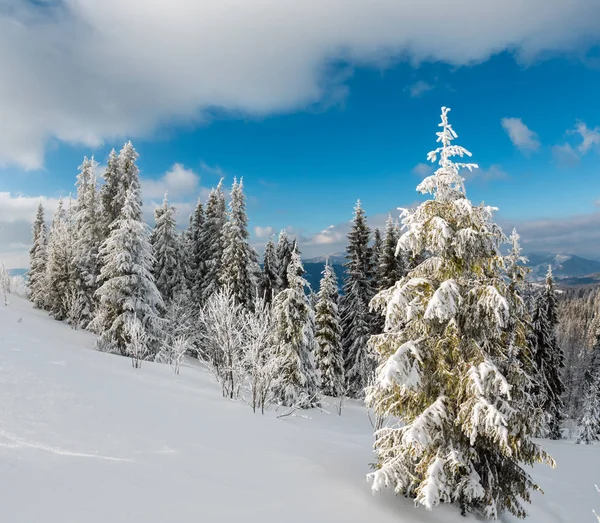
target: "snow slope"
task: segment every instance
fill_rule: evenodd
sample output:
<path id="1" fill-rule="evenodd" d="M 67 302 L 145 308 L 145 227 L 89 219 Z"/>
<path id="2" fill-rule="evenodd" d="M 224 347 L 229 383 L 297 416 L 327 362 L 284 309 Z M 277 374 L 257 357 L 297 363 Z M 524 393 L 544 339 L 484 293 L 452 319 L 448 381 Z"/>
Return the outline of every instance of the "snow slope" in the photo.
<path id="1" fill-rule="evenodd" d="M 299 417 L 276 418 L 276 414 L 255 415 L 247 405 L 222 399 L 220 391 L 203 368 L 190 361 L 177 377 L 168 366 L 147 363 L 139 370 L 132 369 L 128 359 L 93 351 L 93 337 L 56 322 L 15 296 L 8 308 L 0 308 L 0 521 L 10 523 L 171 523 L 192 521 L 264 523 L 299 522 L 455 523 L 465 521 L 452 506 L 428 512 L 391 493 L 373 496 L 365 479 L 371 457 L 372 429 L 361 405 L 349 403 L 341 416 L 316 411 L 307 412 L 310 419 Z M 535 469 L 535 476 L 546 490 L 546 496 L 534 496 L 531 523 L 593 523 L 592 507 L 600 507 L 600 497 L 592 486 L 600 481 L 600 446 L 584 447 L 567 442 L 547 443 L 559 463 L 559 470 Z"/>

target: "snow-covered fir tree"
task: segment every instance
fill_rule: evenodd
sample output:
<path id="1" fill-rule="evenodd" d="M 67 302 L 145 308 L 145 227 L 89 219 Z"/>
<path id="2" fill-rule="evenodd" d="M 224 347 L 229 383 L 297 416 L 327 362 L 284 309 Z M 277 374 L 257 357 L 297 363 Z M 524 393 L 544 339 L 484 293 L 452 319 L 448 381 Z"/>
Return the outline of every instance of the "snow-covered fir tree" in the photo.
<path id="1" fill-rule="evenodd" d="M 38 205 L 35 220 L 32 226 L 32 246 L 29 252 L 30 268 L 28 274 L 28 285 L 30 293 L 30 299 L 36 308 L 44 308 L 46 303 L 46 277 L 47 255 L 47 234 L 43 207 L 40 201 Z"/>
<path id="2" fill-rule="evenodd" d="M 223 254 L 223 229 L 226 222 L 226 215 L 225 200 L 221 180 L 216 188 L 212 189 L 209 196 L 206 207 L 204 226 L 202 232 L 202 243 L 205 249 L 203 257 L 204 261 L 203 282 L 200 290 L 201 294 L 201 301 L 204 302 L 219 288 L 219 276 L 221 272 L 221 266 Z"/>
<path id="3" fill-rule="evenodd" d="M 245 197 L 243 191 L 243 179 L 239 183 L 234 179 L 229 207 L 228 219 L 223 228 L 223 251 L 219 276 L 220 284 L 229 288 L 236 300 L 247 308 L 251 307 L 256 293 L 258 267 L 256 251 L 249 244 L 248 220 L 245 205 Z"/>
<path id="4" fill-rule="evenodd" d="M 99 249 L 102 239 L 102 225 L 99 219 L 101 215 L 100 200 L 97 189 L 96 174 L 97 164 L 92 156 L 91 160 L 86 157 L 80 167 L 77 179 L 77 195 L 76 210 L 74 216 L 74 226 L 75 242 L 73 255 L 75 300 L 73 317 L 79 327 L 86 328 L 94 317 L 96 302 L 94 295 L 98 285 L 97 281 L 99 274 Z"/>
<path id="5" fill-rule="evenodd" d="M 372 381 L 377 363 L 375 354 L 368 346 L 368 341 L 371 334 L 373 319 L 369 309 L 369 303 L 374 294 L 372 284 L 373 270 L 371 251 L 369 247 L 370 235 L 364 211 L 359 200 L 355 206 L 354 220 L 348 236 L 348 242 L 345 267 L 346 271 L 343 287 L 344 294 L 341 305 L 342 346 L 344 353 L 347 394 L 352 397 L 362 397 L 364 388 Z"/>
<path id="6" fill-rule="evenodd" d="M 280 286 L 277 290 L 278 292 L 289 287 L 289 284 L 287 276 L 287 269 L 291 260 L 291 258 L 293 247 L 285 230 L 281 230 L 278 239 L 276 251 L 277 264 Z"/>
<path id="7" fill-rule="evenodd" d="M 341 331 L 338 307 L 338 295 L 337 278 L 331 265 L 327 260 L 320 284 L 315 312 L 316 336 L 318 347 L 315 354 L 316 364 L 321 376 L 321 390 L 326 395 L 334 397 L 342 397 L 345 392 L 344 366 L 341 343 Z"/>
<path id="8" fill-rule="evenodd" d="M 139 171 L 136 162 L 139 155 L 134 148 L 132 142 L 128 141 L 124 145 L 119 153 L 117 160 L 117 166 L 120 192 L 115 196 L 119 219 L 121 216 L 121 209 L 124 204 L 128 190 L 140 191 Z"/>
<path id="9" fill-rule="evenodd" d="M 562 414 L 563 408 L 562 396 L 564 392 L 564 386 L 561 379 L 561 374 L 564 367 L 564 357 L 563 352 L 557 342 L 556 333 L 558 322 L 557 302 L 551 266 L 549 266 L 547 274 L 545 287 L 536 295 L 532 318 L 532 336 L 533 354 L 537 369 L 536 378 L 538 385 L 536 392 L 539 402 L 546 414 L 547 422 L 543 435 L 547 435 L 552 439 L 561 439 Z"/>
<path id="10" fill-rule="evenodd" d="M 399 239 L 399 233 L 397 225 L 390 215 L 387 220 L 383 242 L 380 255 L 377 261 L 376 271 L 376 279 L 377 291 L 388 289 L 394 285 L 404 274 L 404 261 L 401 252 L 396 253 Z"/>
<path id="11" fill-rule="evenodd" d="M 383 248 L 383 239 L 380 232 L 379 228 L 375 228 L 373 232 L 373 244 L 371 248 L 371 261 L 373 266 L 375 270 L 374 276 L 376 276 L 376 271 Z"/>
<path id="12" fill-rule="evenodd" d="M 191 215 L 189 227 L 186 235 L 185 252 L 187 263 L 185 269 L 188 286 L 192 301 L 198 308 L 202 301 L 202 291 L 205 278 L 205 258 L 207 250 L 203 243 L 205 239 L 203 233 L 205 221 L 204 208 L 200 200 L 198 200 L 194 213 Z"/>
<path id="13" fill-rule="evenodd" d="M 184 281 L 180 257 L 181 252 L 179 245 L 180 239 L 176 229 L 175 210 L 169 203 L 166 193 L 162 205 L 155 209 L 155 226 L 152 232 L 151 239 L 154 261 L 153 274 L 156 285 L 166 305 L 170 304 L 174 297 L 183 291 Z"/>
<path id="14" fill-rule="evenodd" d="M 403 211 L 404 231 L 398 245 L 412 254 L 427 253 L 428 257 L 392 287 L 379 293 L 372 304 L 386 315 L 385 332 L 372 337 L 370 344 L 382 356 L 376 382 L 367 392 L 367 403 L 380 416 L 390 418 L 390 423 L 376 433 L 377 469 L 370 476 L 374 490 L 390 487 L 415 499 L 429 509 L 441 503 L 459 503 L 464 511 L 476 511 L 491 519 L 506 510 L 520 517 L 526 516 L 523 501 L 530 501 L 530 490 L 538 488 L 522 466 L 552 460 L 532 438 L 543 418 L 530 392 L 534 370 L 528 342 L 528 315 L 517 286 L 511 289 L 499 248 L 506 238 L 492 219 L 493 208 L 482 205 L 474 206 L 466 197 L 460 168 L 475 168 L 472 164 L 454 163 L 452 156 L 470 156 L 469 151 L 451 143 L 457 136 L 448 122 L 448 108 L 442 108 L 441 132 L 436 133 L 441 146 L 427 155 L 430 162 L 439 159 L 440 168 L 416 187 L 419 192 L 434 195 L 415 209 Z"/>
<path id="15" fill-rule="evenodd" d="M 274 341 L 279 366 L 272 387 L 274 400 L 281 405 L 300 408 L 310 408 L 320 403 L 319 394 L 320 377 L 314 359 L 316 344 L 313 329 L 312 310 L 305 292 L 306 280 L 298 275 L 303 269 L 299 254 L 292 252 L 287 274 L 288 287 L 279 293 L 273 300 L 273 310 L 275 326 Z"/>
<path id="16" fill-rule="evenodd" d="M 120 353 L 135 359 L 142 353 L 148 358 L 153 358 L 159 351 L 163 322 L 159 316 L 159 309 L 165 306 L 154 281 L 152 270 L 154 262 L 149 237 L 148 227 L 143 220 L 139 183 L 133 183 L 126 193 L 125 201 L 119 217 L 111 226 L 110 235 L 101 246 L 100 253 L 103 262 L 100 275 L 101 286 L 96 292 L 99 302 L 97 314 L 90 327 L 101 335 L 98 344 L 101 350 Z M 139 334 L 140 324 L 143 336 Z M 144 347 L 140 348 L 139 343 L 143 343 Z"/>
<path id="17" fill-rule="evenodd" d="M 583 378 L 583 398 L 580 417 L 578 421 L 577 432 L 577 443 L 581 443 L 590 444 L 596 441 L 600 440 L 600 337 L 598 337 L 588 361 Z"/>
<path id="18" fill-rule="evenodd" d="M 106 169 L 103 175 L 104 182 L 100 190 L 100 196 L 102 211 L 102 236 L 103 240 L 107 238 L 110 232 L 110 226 L 118 217 L 123 203 L 120 197 L 124 192 L 125 189 L 121 183 L 118 166 L 118 156 L 114 148 L 109 155 Z"/>
<path id="19" fill-rule="evenodd" d="M 281 287 L 281 280 L 279 274 L 278 262 L 275 245 L 271 237 L 266 245 L 263 260 L 263 269 L 260 277 L 259 292 L 259 296 L 264 299 L 267 303 L 271 303 L 274 296 Z"/>
<path id="20" fill-rule="evenodd" d="M 60 197 L 57 209 L 53 217 L 48 243 L 48 258 L 46 270 L 46 276 L 47 310 L 58 320 L 64 320 L 71 316 L 75 298 L 74 293 L 73 242 L 73 233 L 71 225 L 71 216 L 72 208 L 70 203 L 66 211 L 63 201 Z"/>

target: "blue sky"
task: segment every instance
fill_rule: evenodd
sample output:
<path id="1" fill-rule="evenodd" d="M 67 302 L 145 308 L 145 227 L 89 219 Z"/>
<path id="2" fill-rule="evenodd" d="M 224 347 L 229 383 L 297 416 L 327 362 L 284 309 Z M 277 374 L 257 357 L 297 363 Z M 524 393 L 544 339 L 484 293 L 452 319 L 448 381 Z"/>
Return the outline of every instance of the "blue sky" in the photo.
<path id="1" fill-rule="evenodd" d="M 139 163 L 149 210 L 167 187 L 186 221 L 191 204 L 223 175 L 227 184 L 236 176 L 244 178 L 254 242 L 264 243 L 269 232 L 286 228 L 301 238 L 305 254 L 314 255 L 341 250 L 354 203 L 360 198 L 374 226 L 382 226 L 388 211 L 419 200 L 414 188 L 427 171 L 426 155 L 434 146 L 441 105 L 452 107 L 450 117 L 461 144 L 473 152 L 473 159 L 482 169 L 466 182 L 469 198 L 499 207 L 498 220 L 506 227 L 518 226 L 528 251 L 567 251 L 600 259 L 600 220 L 596 203 L 600 198 L 600 105 L 597 100 L 600 84 L 600 24 L 600 9 L 583 0 L 573 2 L 568 16 L 557 7 L 555 17 L 544 21 L 557 36 L 555 43 L 539 35 L 539 27 L 524 24 L 515 42 L 511 31 L 489 35 L 482 29 L 467 37 L 439 34 L 442 50 L 429 49 L 426 24 L 414 36 L 421 44 L 400 41 L 375 53 L 360 41 L 352 52 L 310 54 L 311 66 L 295 50 L 266 62 L 263 56 L 241 77 L 236 71 L 247 66 L 233 62 L 227 75 L 200 96 L 186 81 L 202 84 L 222 71 L 211 60 L 198 77 L 174 76 L 167 61 L 157 67 L 150 48 L 148 62 L 154 69 L 134 73 L 118 67 L 107 76 L 104 70 L 87 71 L 52 31 L 66 23 L 61 14 L 75 7 L 67 0 L 51 16 L 39 14 L 39 6 L 12 11 L 0 0 L 0 34 L 3 20 L 19 20 L 24 34 L 42 33 L 40 44 L 57 46 L 48 58 L 66 71 L 60 76 L 26 53 L 23 59 L 33 61 L 24 76 L 43 85 L 0 93 L 0 103 L 14 108 L 10 93 L 27 109 L 32 104 L 40 109 L 21 124 L 19 114 L 0 124 L 0 190 L 6 208 L 0 215 L 0 239 L 9 265 L 21 265 L 27 241 L 24 223 L 40 196 L 52 207 L 56 197 L 72 192 L 77 168 L 84 155 L 93 155 L 103 165 L 110 150 L 131 138 L 140 155 Z M 484 12 L 478 22 L 494 34 L 494 21 Z M 152 40 L 131 41 L 130 48 L 147 50 Z M 313 47 L 312 38 L 299 36 L 293 45 Z M 137 81 L 146 74 L 157 82 L 147 87 Z M 90 55 L 98 62 L 102 47 L 90 47 Z M 578 28 L 582 38 L 572 42 L 566 37 Z M 66 84 L 63 77 L 70 75 L 81 87 Z M 157 35 L 173 29 L 156 24 Z M 16 67 L 0 55 L 0 66 Z M 378 44 L 377 33 L 369 29 L 370 38 Z M 171 81 L 164 82 L 160 72 L 171 75 Z M 261 52 L 270 47 L 258 39 Z M 415 25 L 423 22 L 416 10 Z M 302 22 L 290 20 L 292 30 Z M 241 27 L 251 35 L 255 27 Z M 381 44 L 389 45 L 384 33 Z"/>

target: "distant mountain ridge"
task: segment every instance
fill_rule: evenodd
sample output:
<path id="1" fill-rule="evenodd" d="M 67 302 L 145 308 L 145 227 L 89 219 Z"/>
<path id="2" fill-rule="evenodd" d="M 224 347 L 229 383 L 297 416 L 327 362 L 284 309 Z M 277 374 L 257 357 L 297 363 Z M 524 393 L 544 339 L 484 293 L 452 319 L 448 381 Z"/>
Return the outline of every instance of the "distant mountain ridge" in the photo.
<path id="1" fill-rule="evenodd" d="M 530 253 L 525 255 L 528 259 L 527 266 L 531 269 L 530 279 L 541 280 L 545 278 L 549 265 L 552 266 L 553 274 L 556 280 L 565 285 L 583 285 L 600 283 L 600 261 L 585 258 L 576 255 L 564 253 Z M 318 291 L 321 275 L 326 259 L 329 260 L 337 275 L 340 289 L 343 281 L 344 273 L 345 253 L 333 253 L 333 254 L 310 258 L 303 261 L 306 272 L 305 277 L 314 291 Z"/>
<path id="2" fill-rule="evenodd" d="M 531 269 L 531 277 L 534 279 L 540 279 L 544 278 L 550 265 L 556 279 L 568 279 L 588 276 L 596 273 L 600 273 L 600 261 L 588 259 L 575 255 L 564 253 L 531 253 L 526 255 L 528 259 L 528 265 Z"/>

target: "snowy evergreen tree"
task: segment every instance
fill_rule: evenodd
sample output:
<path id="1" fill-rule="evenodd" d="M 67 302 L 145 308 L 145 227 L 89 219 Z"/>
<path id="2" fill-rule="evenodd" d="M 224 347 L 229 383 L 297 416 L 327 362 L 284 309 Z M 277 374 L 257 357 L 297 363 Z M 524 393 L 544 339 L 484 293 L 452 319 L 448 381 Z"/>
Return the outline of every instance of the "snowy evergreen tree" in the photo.
<path id="1" fill-rule="evenodd" d="M 376 276 L 377 290 L 380 291 L 391 288 L 403 276 L 405 271 L 402 253 L 396 254 L 399 237 L 399 233 L 397 225 L 390 215 L 387 220 L 384 239 L 381 249 L 381 253 L 378 259 L 376 269 Z"/>
<path id="2" fill-rule="evenodd" d="M 47 255 L 47 236 L 43 205 L 39 203 L 36 214 L 36 217 L 32 227 L 32 246 L 29 252 L 30 266 L 28 277 L 28 285 L 30 293 L 30 299 L 36 308 L 44 308 L 46 304 L 46 277 Z"/>
<path id="3" fill-rule="evenodd" d="M 530 500 L 530 489 L 538 489 L 522 466 L 552 460 L 531 438 L 543 420 L 530 391 L 534 367 L 528 342 L 529 318 L 523 300 L 507 278 L 500 246 L 506 240 L 500 228 L 492 222 L 493 207 L 474 206 L 466 197 L 460 168 L 474 168 L 473 164 L 453 163 L 452 156 L 471 156 L 465 149 L 451 143 L 457 136 L 448 122 L 446 108 L 442 108 L 441 131 L 436 134 L 442 146 L 428 154 L 428 159 L 433 162 L 439 157 L 439 169 L 416 188 L 420 192 L 434 196 L 412 211 L 403 211 L 404 231 L 398 245 L 412 254 L 428 253 L 428 257 L 392 287 L 379 293 L 372 304 L 386 314 L 385 333 L 372 337 L 370 344 L 382 355 L 376 382 L 367 392 L 367 403 L 378 415 L 392 420 L 376 433 L 377 470 L 369 476 L 375 491 L 387 487 L 415 498 L 416 502 L 430 508 L 441 503 L 459 503 L 464 511 L 475 511 L 493 519 L 504 509 L 521 518 L 526 515 L 522 502 Z"/>
<path id="4" fill-rule="evenodd" d="M 202 243 L 205 249 L 203 257 L 204 261 L 203 281 L 201 291 L 202 302 L 205 302 L 219 287 L 219 276 L 221 272 L 221 265 L 223 254 L 223 229 L 226 222 L 225 201 L 221 180 L 216 189 L 212 189 L 209 196 L 206 208 L 205 221 L 202 233 Z"/>
<path id="5" fill-rule="evenodd" d="M 163 202 L 155 211 L 155 226 L 151 236 L 154 261 L 153 274 L 156 286 L 161 295 L 165 305 L 169 305 L 175 296 L 183 291 L 184 281 L 180 259 L 179 236 L 176 229 L 175 208 L 169 205 L 167 194 L 166 193 Z"/>
<path id="6" fill-rule="evenodd" d="M 117 165 L 120 191 L 116 197 L 117 208 L 119 219 L 121 216 L 121 210 L 124 205 L 125 199 L 127 196 L 127 191 L 132 190 L 135 192 L 140 191 L 139 170 L 137 166 L 136 161 L 139 155 L 135 150 L 131 141 L 127 141 L 119 153 L 117 160 Z"/>
<path id="7" fill-rule="evenodd" d="M 352 227 L 349 234 L 345 267 L 346 271 L 343 288 L 344 294 L 341 304 L 342 345 L 344 353 L 347 393 L 352 397 L 362 397 L 364 388 L 370 383 L 374 375 L 377 360 L 375 355 L 368 346 L 368 341 L 371 334 L 373 319 L 369 309 L 369 303 L 374 294 L 372 286 L 373 267 L 369 245 L 370 232 L 366 222 L 366 217 L 359 200 L 355 207 L 355 213 Z"/>
<path id="8" fill-rule="evenodd" d="M 230 209 L 228 219 L 223 228 L 223 251 L 219 276 L 221 285 L 229 288 L 238 302 L 247 308 L 251 307 L 256 293 L 258 265 L 256 253 L 249 243 L 248 220 L 245 205 L 245 197 L 243 193 L 243 179 L 238 183 L 235 178 L 231 192 Z"/>
<path id="9" fill-rule="evenodd" d="M 191 217 L 186 240 L 186 253 L 187 263 L 186 270 L 189 290 L 194 304 L 199 307 L 202 301 L 202 291 L 205 279 L 205 261 L 207 249 L 204 243 L 205 237 L 203 233 L 205 221 L 204 208 L 199 199 L 195 209 Z"/>
<path id="10" fill-rule="evenodd" d="M 292 253 L 287 273 L 288 288 L 280 292 L 273 300 L 273 310 L 275 325 L 274 340 L 279 366 L 273 385 L 273 395 L 279 405 L 301 408 L 309 408 L 319 404 L 319 389 L 320 381 L 318 372 L 315 365 L 314 354 L 316 343 L 313 330 L 312 311 L 304 289 L 307 283 L 298 273 L 303 270 L 301 260 L 297 253 Z"/>
<path id="11" fill-rule="evenodd" d="M 272 299 L 281 287 L 281 280 L 279 274 L 278 261 L 274 242 L 271 238 L 266 244 L 263 259 L 263 269 L 260 279 L 259 292 L 259 296 L 264 299 L 267 303 L 271 303 Z"/>
<path id="12" fill-rule="evenodd" d="M 96 305 L 94 295 L 97 288 L 97 281 L 99 274 L 99 249 L 102 239 L 102 225 L 99 219 L 101 215 L 100 201 L 97 189 L 96 172 L 97 164 L 93 158 L 89 159 L 86 157 L 79 169 L 79 174 L 77 178 L 77 200 L 74 218 L 74 227 L 75 241 L 73 258 L 74 272 L 74 288 L 76 294 L 73 315 L 74 319 L 78 326 L 86 328 L 93 319 Z"/>
<path id="13" fill-rule="evenodd" d="M 561 374 L 564 367 L 564 357 L 562 349 L 558 346 L 556 331 L 558 320 L 557 302 L 551 267 L 549 267 L 544 288 L 535 298 L 532 320 L 532 348 L 537 370 L 536 377 L 538 384 L 536 392 L 539 402 L 546 414 L 547 424 L 543 435 L 547 435 L 552 439 L 561 439 L 562 412 L 563 408 L 562 396 L 564 392 L 564 386 L 561 379 Z"/>
<path id="14" fill-rule="evenodd" d="M 379 228 L 375 228 L 373 232 L 373 245 L 371 249 L 371 260 L 372 264 L 375 269 L 375 276 L 376 274 L 376 269 L 378 266 L 379 262 L 383 249 L 383 239 L 380 232 Z"/>
<path id="15" fill-rule="evenodd" d="M 340 397 L 344 395 L 345 391 L 344 366 L 341 343 L 341 331 L 338 307 L 338 295 L 337 278 L 333 269 L 327 260 L 320 284 L 317 303 L 315 309 L 316 337 L 318 346 L 315 356 L 316 364 L 321 376 L 321 390 L 326 395 L 334 397 Z"/>
<path id="16" fill-rule="evenodd" d="M 293 247 L 285 230 L 280 230 L 276 252 L 277 264 L 279 275 L 280 287 L 278 288 L 276 293 L 282 290 L 289 288 L 289 284 L 287 276 L 287 269 L 290 263 Z"/>
<path id="17" fill-rule="evenodd" d="M 110 225 L 118 218 L 123 203 L 121 197 L 125 189 L 121 183 L 118 166 L 118 157 L 116 152 L 113 148 L 109 155 L 106 169 L 103 175 L 104 183 L 100 189 L 100 196 L 102 211 L 102 239 L 105 240 L 110 233 Z"/>
<path id="18" fill-rule="evenodd" d="M 91 325 L 94 330 L 100 334 L 99 349 L 111 352 L 119 352 L 138 361 L 140 353 L 151 359 L 158 353 L 163 324 L 158 311 L 164 304 L 152 276 L 153 260 L 147 225 L 143 222 L 141 197 L 138 183 L 133 183 L 126 193 L 125 201 L 118 219 L 112 224 L 110 235 L 101 247 L 100 252 L 103 262 L 100 275 L 101 286 L 96 293 L 99 300 L 99 306 L 97 314 Z M 141 327 L 143 336 L 139 332 Z"/>
<path id="19" fill-rule="evenodd" d="M 66 212 L 62 197 L 54 214 L 48 242 L 48 258 L 46 272 L 47 311 L 58 320 L 66 320 L 72 313 L 71 309 L 74 305 L 74 287 L 73 246 L 73 232 L 71 224 L 71 204 Z"/>
<path id="20" fill-rule="evenodd" d="M 583 378 L 583 398 L 581 415 L 578 421 L 577 434 L 577 443 L 581 443 L 590 444 L 596 441 L 600 440 L 600 336 L 596 342 L 591 355 L 587 364 Z"/>

